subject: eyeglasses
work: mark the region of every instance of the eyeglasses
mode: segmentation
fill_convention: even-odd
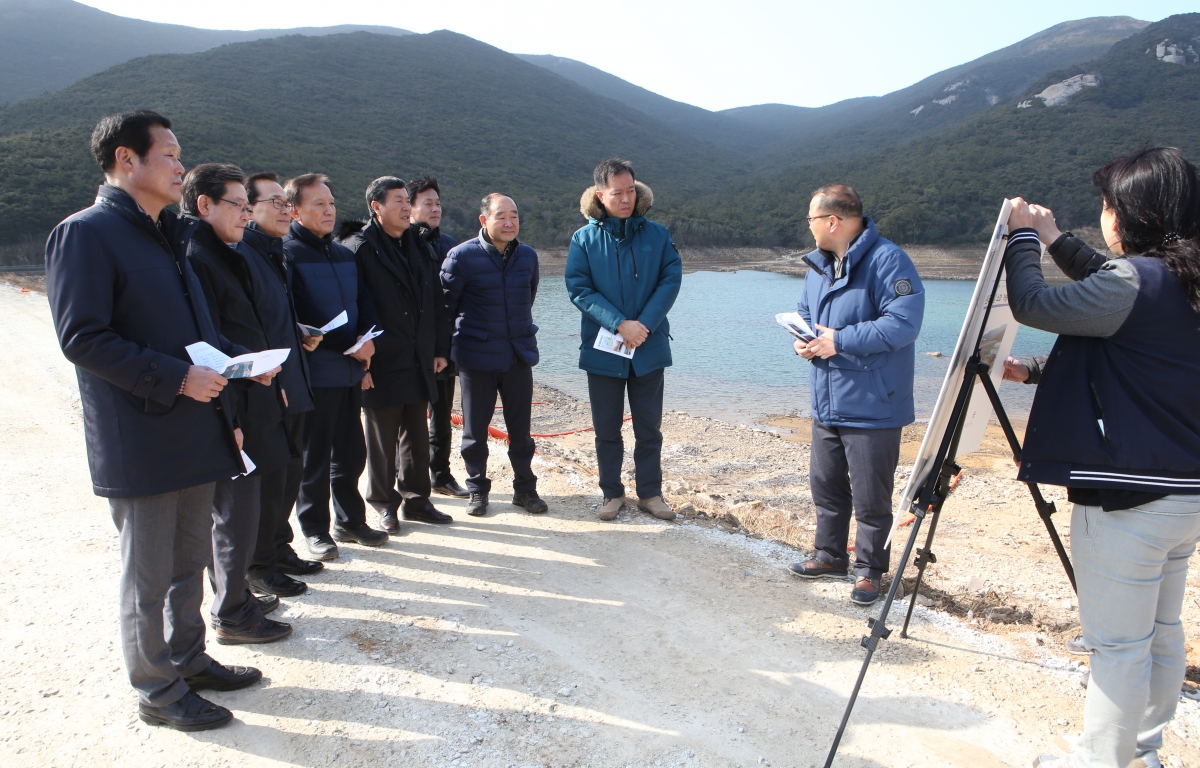
[[[822,214],[824,215],[812,216],[808,216],[806,217],[809,223],[813,222],[814,220],[823,218],[832,217],[838,219],[839,221],[843,218],[834,214]]]
[[[268,203],[278,210],[283,211],[289,210],[292,206],[286,199],[271,197],[273,198],[262,199],[256,202],[255,205],[262,203]]]
[[[223,198],[218,198],[218,202],[225,202],[240,208],[242,212],[249,215],[253,213],[253,208],[252,206],[235,201]]]

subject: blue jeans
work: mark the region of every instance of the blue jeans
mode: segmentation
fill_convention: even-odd
[[[1130,510],[1106,512],[1099,507],[1074,505],[1071,527],[1071,549],[1077,581],[1081,623],[1085,644],[1091,651],[1091,674],[1085,706],[1084,731],[1076,750],[1076,764],[1081,768],[1124,768],[1132,760],[1162,747],[1162,731],[1174,715],[1186,669],[1185,635],[1180,620],[1189,559],[1200,536],[1200,495],[1173,495]]]

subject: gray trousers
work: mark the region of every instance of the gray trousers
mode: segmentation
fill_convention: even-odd
[[[111,512],[119,534],[122,562],[119,601],[120,629],[123,653],[130,681],[143,703],[155,707],[173,704],[190,690],[183,679],[206,669],[212,660],[205,652],[205,625],[201,612],[204,568],[211,560],[214,483],[147,497],[109,499]]]
[[[212,617],[217,627],[229,631],[248,629],[261,621],[263,616],[258,602],[249,588],[247,574],[252,562],[257,541],[261,499],[261,477],[257,475],[216,482],[212,508],[211,549],[212,560],[210,564],[214,599],[211,607]]]
[[[812,447],[810,457],[810,487],[817,512],[816,557],[826,564],[839,568],[849,568],[848,538],[851,514],[857,519],[854,572],[857,577],[878,579],[889,570],[890,548],[885,545],[893,519],[892,494],[901,438],[901,428],[871,429],[825,426],[814,420],[812,424]]]

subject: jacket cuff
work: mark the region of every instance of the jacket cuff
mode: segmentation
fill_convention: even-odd
[[[152,363],[140,374],[132,391],[133,396],[154,401],[168,407],[173,405],[190,366],[182,360],[168,359]]]
[[[1060,247],[1066,242],[1068,238],[1072,238],[1071,233],[1062,233],[1053,243],[1048,246],[1047,250],[1052,257],[1056,255]]]

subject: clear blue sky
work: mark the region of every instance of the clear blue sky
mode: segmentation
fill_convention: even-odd
[[[86,4],[112,13],[149,20],[218,29],[245,29],[373,23],[423,32],[449,28],[514,53],[552,54],[577,59],[668,97],[711,109],[774,102],[815,107],[850,97],[880,95],[909,85],[931,74],[1011,44],[1062,21],[1097,16],[1125,15],[1150,21],[1199,9],[1190,2],[1171,0],[1011,0],[1000,2],[861,0],[747,0],[719,2],[715,0],[591,0],[334,0],[212,0],[151,4],[141,0],[84,0]]]

